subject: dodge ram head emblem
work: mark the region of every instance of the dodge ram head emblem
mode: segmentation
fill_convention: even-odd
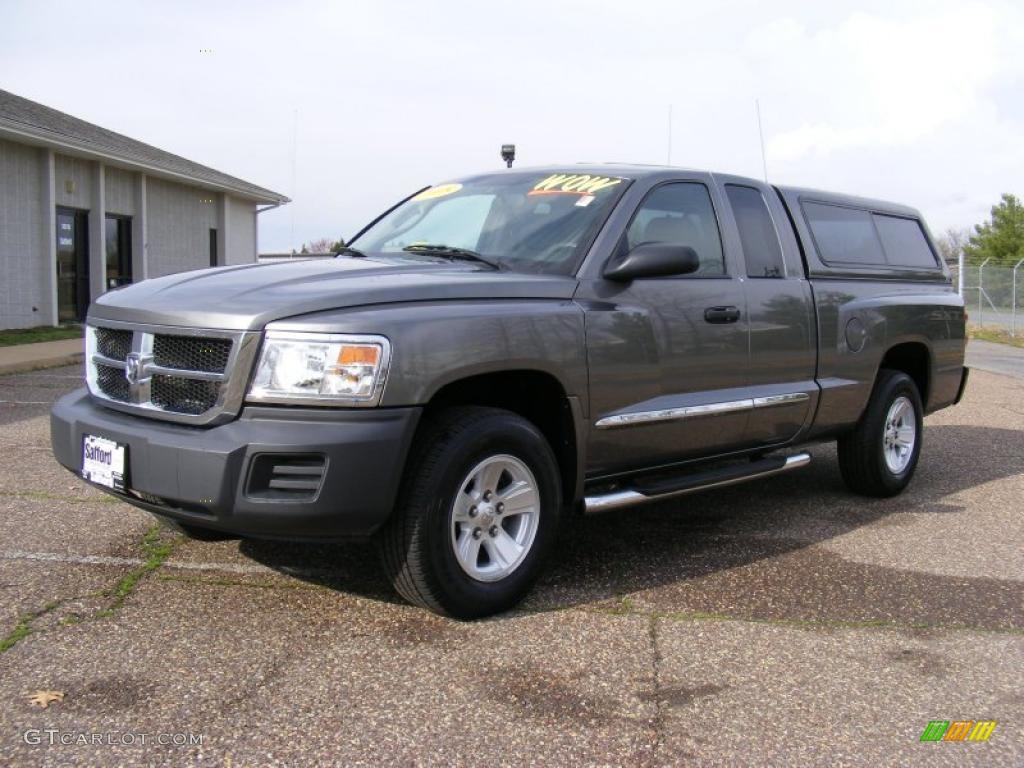
[[[132,388],[146,382],[149,378],[148,366],[152,361],[152,356],[136,352],[131,352],[126,356],[125,367],[125,377]]]

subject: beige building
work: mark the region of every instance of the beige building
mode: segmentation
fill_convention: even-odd
[[[83,320],[90,302],[109,289],[142,279],[211,266],[256,262],[258,213],[290,201],[285,196],[94,125],[0,89],[0,328],[20,328]]]

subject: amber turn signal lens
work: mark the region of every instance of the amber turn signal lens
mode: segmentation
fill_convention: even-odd
[[[338,355],[337,361],[339,365],[363,364],[370,365],[376,365],[380,356],[380,348],[372,345],[365,346],[343,345]]]

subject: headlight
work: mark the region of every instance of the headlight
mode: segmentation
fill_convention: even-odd
[[[343,405],[374,406],[380,401],[390,356],[390,342],[383,336],[266,331],[260,357],[248,397],[249,401],[289,403],[299,401],[313,401]]]

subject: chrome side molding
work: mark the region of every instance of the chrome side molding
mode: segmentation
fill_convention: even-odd
[[[725,414],[803,402],[809,400],[809,395],[804,392],[794,392],[739,400],[655,410],[616,414],[599,419],[595,425],[597,429],[603,429],[686,419],[704,416]]]
[[[753,408],[756,409],[775,406],[792,404],[809,400],[809,394],[802,392],[797,392],[759,397],[753,399]]]

